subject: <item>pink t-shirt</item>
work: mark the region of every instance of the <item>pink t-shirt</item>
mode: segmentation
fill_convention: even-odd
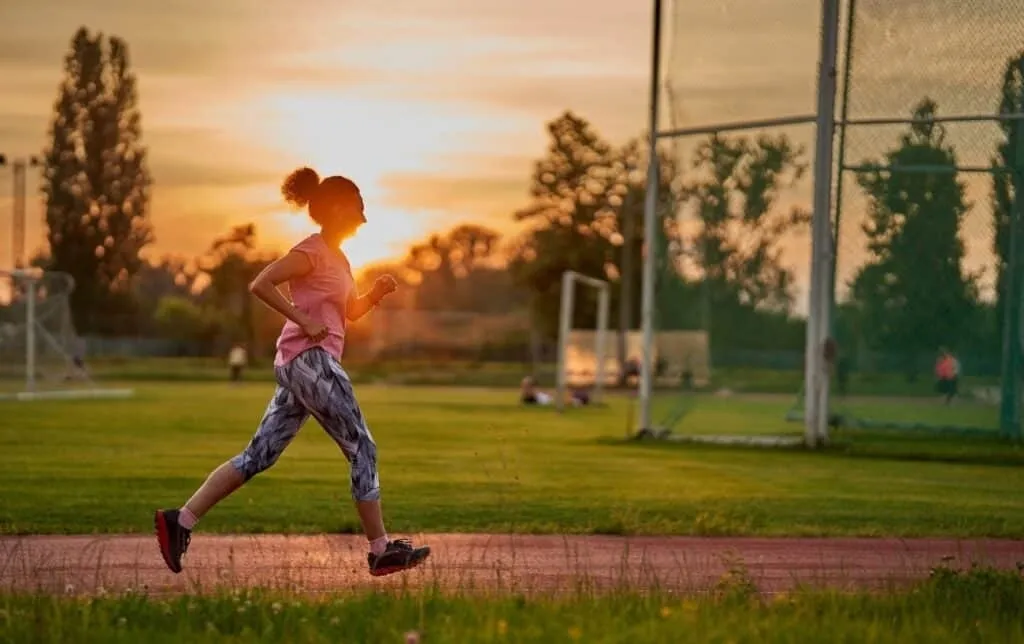
[[[348,300],[355,288],[351,267],[346,257],[339,250],[330,248],[320,234],[312,234],[291,249],[306,254],[313,269],[304,276],[289,282],[291,300],[296,308],[326,326],[329,333],[321,342],[313,342],[298,325],[287,319],[278,339],[274,366],[282,366],[306,350],[319,345],[338,360],[342,356],[347,323],[345,314]]]

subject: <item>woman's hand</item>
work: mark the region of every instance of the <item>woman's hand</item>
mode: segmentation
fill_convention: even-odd
[[[328,336],[328,328],[320,322],[311,319],[307,319],[301,324],[301,328],[306,335],[314,342],[319,342]]]
[[[386,296],[393,292],[397,289],[397,281],[392,275],[382,275],[375,280],[373,288],[374,296],[374,300],[378,302]]]

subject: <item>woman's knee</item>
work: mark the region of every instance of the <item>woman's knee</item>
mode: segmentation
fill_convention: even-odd
[[[247,449],[230,460],[231,465],[242,475],[245,482],[247,482],[254,477],[272,467],[277,461],[280,455],[273,453],[261,454],[250,448]]]
[[[380,487],[377,466],[377,459],[376,446],[373,440],[368,434],[364,434],[358,442],[356,452],[351,462],[351,484],[353,498],[357,501],[369,501],[380,500]]]

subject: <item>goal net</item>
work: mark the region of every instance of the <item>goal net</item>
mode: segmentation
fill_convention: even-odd
[[[74,286],[72,277],[64,273],[28,269],[10,272],[0,272],[0,399],[22,400],[91,397],[119,397],[132,394],[130,390],[99,388],[90,374],[86,361],[85,342],[77,335],[71,316],[69,296]]]

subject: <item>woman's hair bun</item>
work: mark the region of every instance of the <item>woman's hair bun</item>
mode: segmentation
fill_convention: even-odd
[[[302,167],[291,172],[284,181],[281,187],[281,192],[287,202],[297,207],[306,206],[311,200],[320,183],[320,177],[316,171],[308,167]]]

